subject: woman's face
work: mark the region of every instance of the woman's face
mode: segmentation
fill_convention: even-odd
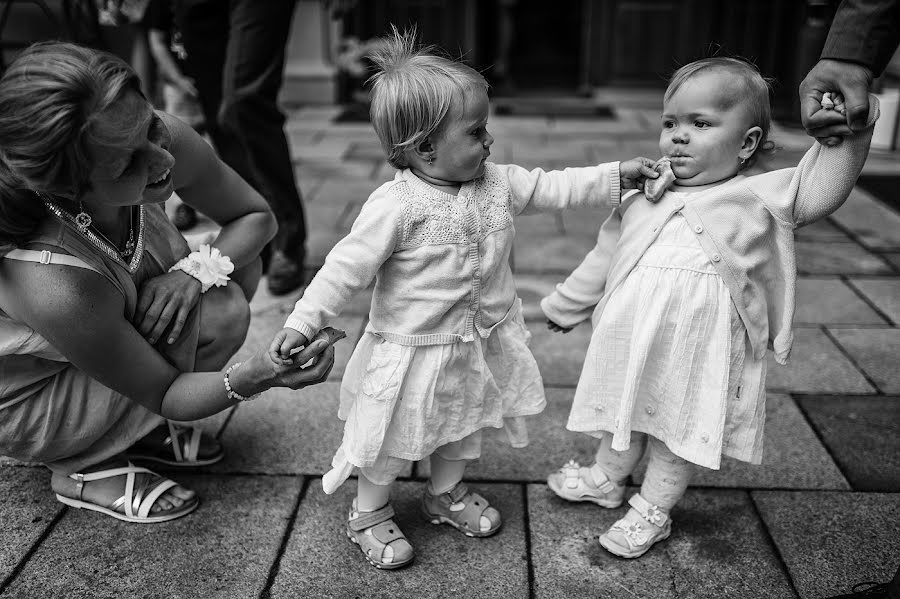
[[[105,142],[91,141],[88,146],[88,153],[93,167],[89,175],[89,190],[80,198],[85,204],[98,206],[122,206],[163,202],[173,193],[171,169],[176,162],[168,150],[171,142],[171,136],[166,126],[154,112],[151,105],[135,91],[128,91],[124,96],[99,115],[92,126],[95,139],[112,141]]]

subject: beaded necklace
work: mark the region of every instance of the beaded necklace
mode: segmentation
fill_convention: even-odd
[[[66,211],[50,200],[47,196],[40,192],[35,192],[42,200],[46,208],[57,218],[80,234],[89,242],[103,253],[128,270],[130,274],[134,274],[140,265],[143,256],[144,242],[145,214],[144,206],[140,205],[137,240],[134,240],[133,227],[129,225],[129,237],[124,250],[119,250],[101,233],[90,228],[84,228],[80,225],[77,217]],[[130,256],[130,262],[126,261]]]

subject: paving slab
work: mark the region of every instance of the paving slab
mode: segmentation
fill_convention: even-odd
[[[785,491],[753,491],[752,497],[802,599],[818,599],[848,592],[855,583],[866,581],[886,582],[894,575],[900,562],[900,495],[873,493]]]
[[[327,496],[315,485],[310,486],[303,499],[271,590],[272,599],[304,597],[329,598],[364,597],[368,599],[472,597],[512,599],[529,597],[523,494],[521,486],[497,484],[480,486],[480,491],[503,514],[504,526],[495,536],[481,539],[467,537],[445,525],[433,526],[420,515],[421,483],[397,482],[392,490],[392,504],[396,512],[395,520],[416,550],[415,561],[408,567],[393,571],[379,570],[368,564],[357,546],[349,541],[345,533],[347,510],[355,493],[355,482],[350,480],[332,496]]]
[[[287,477],[238,477],[180,476],[178,480],[198,492],[202,499],[201,506],[189,517],[154,525],[135,525],[87,511],[69,509],[0,597],[14,598],[39,597],[43,599],[82,597],[96,599],[131,597],[214,597],[218,599],[257,597],[265,586],[271,565],[275,559],[300,491],[302,479]]]
[[[529,417],[527,421],[530,444],[524,448],[514,449],[502,439],[503,432],[493,429],[484,429],[482,458],[468,467],[465,475],[467,479],[482,481],[523,481],[542,484],[549,474],[557,470],[573,458],[583,464],[592,464],[597,443],[595,439],[585,434],[569,431],[565,428],[575,389],[546,388],[547,406],[541,414]],[[427,479],[430,475],[430,465],[428,459],[420,461],[415,473],[418,478]]]
[[[797,241],[795,245],[797,269],[800,274],[845,274],[852,275],[865,274],[869,275],[892,274],[893,270],[884,260],[855,243],[844,243],[829,241]]]
[[[769,393],[767,397],[763,463],[755,465],[725,457],[719,470],[696,467],[692,482],[693,486],[736,488],[822,489],[841,490],[850,490],[850,485],[791,397],[786,395]],[[638,465],[633,478],[636,484],[642,484],[646,468],[646,459]]]
[[[556,284],[564,280],[558,275],[534,275],[517,272],[515,278],[517,293],[522,300],[524,317],[528,323],[529,330],[545,327],[546,318],[540,307],[540,302],[542,298],[552,293],[555,289]]]
[[[340,383],[326,382],[302,390],[272,389],[253,402],[241,404],[220,437],[228,451],[224,460],[210,469],[216,472],[296,475],[300,474],[321,475],[330,469],[331,460],[341,441],[343,433],[343,423],[337,416]]]
[[[898,363],[897,358],[900,353],[900,329],[890,328],[874,328],[872,329],[832,329],[831,333],[865,373],[870,377],[882,392],[896,394],[900,393],[900,371],[897,367]]]
[[[851,242],[852,240],[847,234],[837,227],[827,219],[823,219],[795,230],[794,234],[797,241],[821,241],[844,242]]]
[[[577,266],[581,263],[587,253],[594,247],[596,238],[577,237],[554,235],[539,238],[517,234],[514,244],[514,251],[516,272],[545,273],[559,273],[561,282]]]
[[[863,397],[805,396],[797,398],[813,425],[855,490],[860,491],[881,491],[900,492],[900,397],[868,396]]]
[[[625,507],[609,510],[587,503],[570,503],[560,499],[544,486],[528,485],[528,509],[533,560],[535,599],[594,597],[606,599],[660,599],[787,598],[796,597],[782,569],[747,493],[739,491],[688,490],[684,500],[672,511],[673,535],[638,559],[626,560],[612,555],[599,545],[596,538],[626,512]],[[637,489],[629,488],[626,494],[631,495]]]
[[[900,249],[900,215],[880,202],[872,195],[859,187],[855,187],[844,205],[831,215],[831,219],[850,232],[855,236],[867,247],[873,249]]]
[[[4,522],[0,530],[0,586],[4,583],[22,560],[40,539],[64,507],[55,497],[50,488],[50,471],[42,467],[28,467],[8,465],[0,467],[0,521]]]
[[[890,324],[900,323],[900,278],[869,278],[851,277],[850,282],[857,289],[883,313],[890,319]]]
[[[572,387],[576,386],[581,372],[584,359],[590,340],[592,331],[589,322],[585,321],[567,333],[552,332],[540,323],[527,323],[532,336],[530,347],[535,357],[546,387],[559,386]]]
[[[807,277],[798,277],[796,289],[796,309],[794,319],[795,325],[814,324],[886,324],[885,320],[850,287],[843,281],[837,278]]]
[[[855,394],[875,393],[874,389],[850,361],[834,344],[823,331],[817,328],[795,328],[794,333],[794,341],[790,359],[786,366],[777,364],[769,351],[767,373],[767,388],[771,391],[803,393],[846,393]],[[844,329],[834,329],[833,333],[837,334]]]

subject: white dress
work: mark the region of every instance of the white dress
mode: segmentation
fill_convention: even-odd
[[[421,460],[443,445],[463,439],[484,428],[503,428],[512,447],[525,447],[529,442],[523,417],[540,413],[546,404],[541,376],[528,344],[530,337],[522,316],[521,300],[517,299],[518,309],[487,338],[476,336],[475,341],[440,345],[408,346],[390,342],[371,332],[365,332],[350,358],[342,381],[339,417],[346,421],[342,443],[332,462],[333,469],[322,478],[325,493],[332,493],[348,478],[354,467],[369,467],[383,462],[385,457],[407,460]]]
[[[671,218],[625,280],[614,292],[596,324],[566,428],[599,437],[613,432],[612,449],[621,450],[628,448],[631,431],[646,433],[664,441],[674,454],[703,467],[718,468],[722,454],[753,462],[761,460],[761,434],[764,417],[764,390],[758,397],[741,399],[741,387],[748,374],[761,384],[766,374],[746,347],[747,335],[729,293],[685,219],[678,213]]]

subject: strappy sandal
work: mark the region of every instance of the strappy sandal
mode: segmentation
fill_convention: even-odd
[[[348,515],[347,536],[354,543],[358,545],[369,563],[380,569],[396,569],[411,563],[414,557],[414,552],[405,535],[392,519],[395,513],[390,504],[371,512],[358,512],[357,507],[357,500],[354,498]],[[389,547],[393,550],[393,557],[389,558],[384,557],[385,550]]]
[[[212,465],[222,460],[224,456],[224,449],[218,442],[214,452],[200,457],[200,444],[203,433],[199,428],[178,424],[167,420],[169,434],[163,440],[161,444],[154,445],[149,442],[140,441],[125,453],[125,459],[141,462],[153,462],[172,467],[195,467]]]
[[[164,493],[178,484],[173,481],[161,476],[145,468],[133,466],[129,461],[128,466],[115,468],[89,473],[72,473],[68,477],[76,481],[76,498],[67,497],[57,493],[56,497],[62,503],[75,508],[99,512],[120,520],[137,523],[155,523],[169,521],[186,515],[195,510],[199,504],[198,496],[186,501],[180,506],[154,514],[150,513],[151,508]],[[82,499],[84,483],[124,475],[125,477],[125,494],[105,507]],[[142,475],[139,482],[136,475]]]
[[[469,537],[485,537],[493,535],[500,529],[502,522],[499,512],[482,496],[469,490],[465,483],[459,482],[454,488],[445,493],[434,495],[429,491],[430,483],[426,484],[422,504],[422,511],[432,524],[448,524],[459,530]],[[482,516],[486,518],[492,523],[488,530],[481,530],[480,525]]]
[[[557,496],[568,501],[577,502],[587,501],[606,508],[617,508],[622,504],[625,491],[624,485],[618,485],[611,481],[602,471],[598,472],[593,468],[580,466],[578,462],[571,460],[559,470],[549,475],[547,482],[548,486]],[[602,480],[596,478],[597,473],[601,476]]]
[[[639,494],[635,494],[628,500],[632,508],[625,517],[616,522],[608,531],[599,537],[599,543],[610,552],[623,558],[634,558],[642,556],[657,542],[667,539],[671,533],[671,521],[667,513],[657,506],[650,504]]]

